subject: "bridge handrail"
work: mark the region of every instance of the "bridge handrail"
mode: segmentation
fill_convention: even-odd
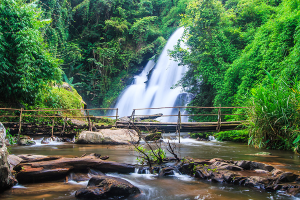
[[[79,118],[77,119],[83,118],[87,119],[89,127],[89,130],[91,130],[91,124],[90,119],[92,118],[105,117],[115,117],[117,122],[119,116],[118,115],[118,108],[105,108],[79,109],[59,109],[53,108],[55,109],[47,108],[40,108],[33,110],[25,110],[22,108],[19,109],[15,108],[0,108],[0,110],[2,110],[20,111],[20,115],[0,115],[0,118],[19,118],[19,126],[18,137],[20,136],[22,124],[22,117],[28,117],[47,118],[52,118],[52,135],[53,137],[54,122],[54,118],[59,118],[63,119],[68,117],[69,118]],[[112,116],[99,116],[95,117],[90,115],[89,112],[93,110],[116,110],[116,115]],[[82,111],[86,112],[86,116],[78,116],[70,114],[65,115],[54,115],[53,114],[54,113],[47,113],[52,115],[46,115],[48,114],[45,112],[56,112],[59,114],[58,112],[75,111],[75,110]],[[44,112],[45,115],[36,115],[24,114],[24,112]],[[14,123],[12,122],[5,122],[8,123]]]

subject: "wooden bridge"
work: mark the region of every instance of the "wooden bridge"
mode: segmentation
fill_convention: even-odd
[[[144,108],[134,109],[131,116],[129,118],[132,120],[128,121],[117,121],[116,124],[117,127],[124,128],[129,127],[129,128],[150,129],[155,129],[162,132],[166,133],[183,132],[216,132],[229,130],[242,129],[247,122],[243,121],[222,121],[222,117],[224,120],[224,116],[242,115],[242,116],[246,114],[236,114],[222,113],[222,109],[227,109],[248,108],[246,107],[186,107],[180,106],[178,107],[171,107],[149,108]],[[150,110],[153,109],[178,109],[178,114],[174,115],[161,115],[157,114],[151,115],[136,115],[136,112],[140,110]],[[214,116],[217,118],[216,121],[204,122],[182,122],[182,117],[186,116],[188,117],[193,116]],[[177,122],[144,122],[135,119],[142,118],[153,118],[156,117],[173,117],[177,118]],[[182,109],[208,109],[217,111],[217,113],[197,114],[182,114]]]
[[[105,108],[83,109],[57,109],[41,108],[34,110],[29,110],[10,108],[0,108],[0,122],[2,121],[5,126],[10,128],[14,132],[31,135],[49,134],[54,135],[61,135],[64,133],[73,135],[77,133],[82,129],[90,130],[94,127],[98,129],[115,127],[120,128],[137,128],[141,130],[157,130],[165,133],[184,132],[215,132],[228,130],[241,129],[246,122],[241,120],[239,121],[225,121],[223,117],[233,115],[246,115],[244,114],[232,114],[232,110],[240,108],[243,109],[248,107],[161,107],[159,108],[144,108],[134,109],[131,116],[128,116],[126,121],[118,116],[118,108]],[[158,110],[165,109],[177,109],[179,113],[172,115],[137,115],[136,112],[143,110],[152,110],[154,109]],[[215,121],[199,122],[182,122],[182,117],[186,116],[209,116],[211,119],[215,117]],[[150,122],[141,121],[140,118],[156,118],[159,117],[173,117],[177,122],[160,122],[153,120],[147,120]],[[90,115],[91,111],[95,112],[101,110],[114,110],[116,115],[108,116],[98,116]],[[100,125],[96,123],[97,119],[105,118],[106,117],[115,118],[115,125]],[[200,111],[209,110],[209,113],[199,114],[184,114],[186,109],[195,109]],[[81,124],[68,123],[66,122],[71,119],[80,119]],[[13,121],[9,121],[8,118],[20,118]],[[48,123],[47,120],[40,120],[44,118],[48,118]],[[24,118],[26,118],[25,123]]]

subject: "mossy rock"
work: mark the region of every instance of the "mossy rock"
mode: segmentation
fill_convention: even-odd
[[[145,137],[145,141],[155,141],[160,139],[161,137],[161,132],[155,132],[157,133],[152,133],[148,135]]]

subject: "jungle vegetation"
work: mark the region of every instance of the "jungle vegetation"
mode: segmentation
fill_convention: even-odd
[[[14,102],[29,106],[38,105],[52,106],[57,104],[45,103],[45,100],[59,102],[58,93],[52,87],[65,81],[76,89],[90,107],[108,107],[113,105],[120,92],[131,82],[133,75],[139,72],[147,60],[159,54],[172,32],[179,26],[184,26],[186,30],[184,39],[189,49],[183,49],[178,45],[175,51],[171,52],[172,56],[183,64],[189,66],[189,70],[178,84],[194,96],[190,106],[245,106],[251,109],[236,109],[235,113],[248,113],[244,118],[234,118],[235,120],[246,119],[251,122],[248,126],[249,144],[259,147],[278,149],[290,149],[299,150],[300,136],[298,128],[299,120],[299,49],[300,1],[294,0],[123,0],[0,0],[0,93],[2,102]],[[190,113],[201,113],[201,110],[191,109]],[[205,118],[195,116],[192,120],[199,121]],[[238,141],[238,131],[233,135]],[[46,95],[51,91],[54,95]]]

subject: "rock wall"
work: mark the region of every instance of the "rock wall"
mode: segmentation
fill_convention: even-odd
[[[5,143],[6,132],[5,128],[1,122],[0,124],[0,148],[1,146],[0,151],[0,192],[1,192],[11,187],[16,184],[17,181],[16,180],[13,176],[10,170],[10,166],[8,162],[8,154],[9,156]]]

